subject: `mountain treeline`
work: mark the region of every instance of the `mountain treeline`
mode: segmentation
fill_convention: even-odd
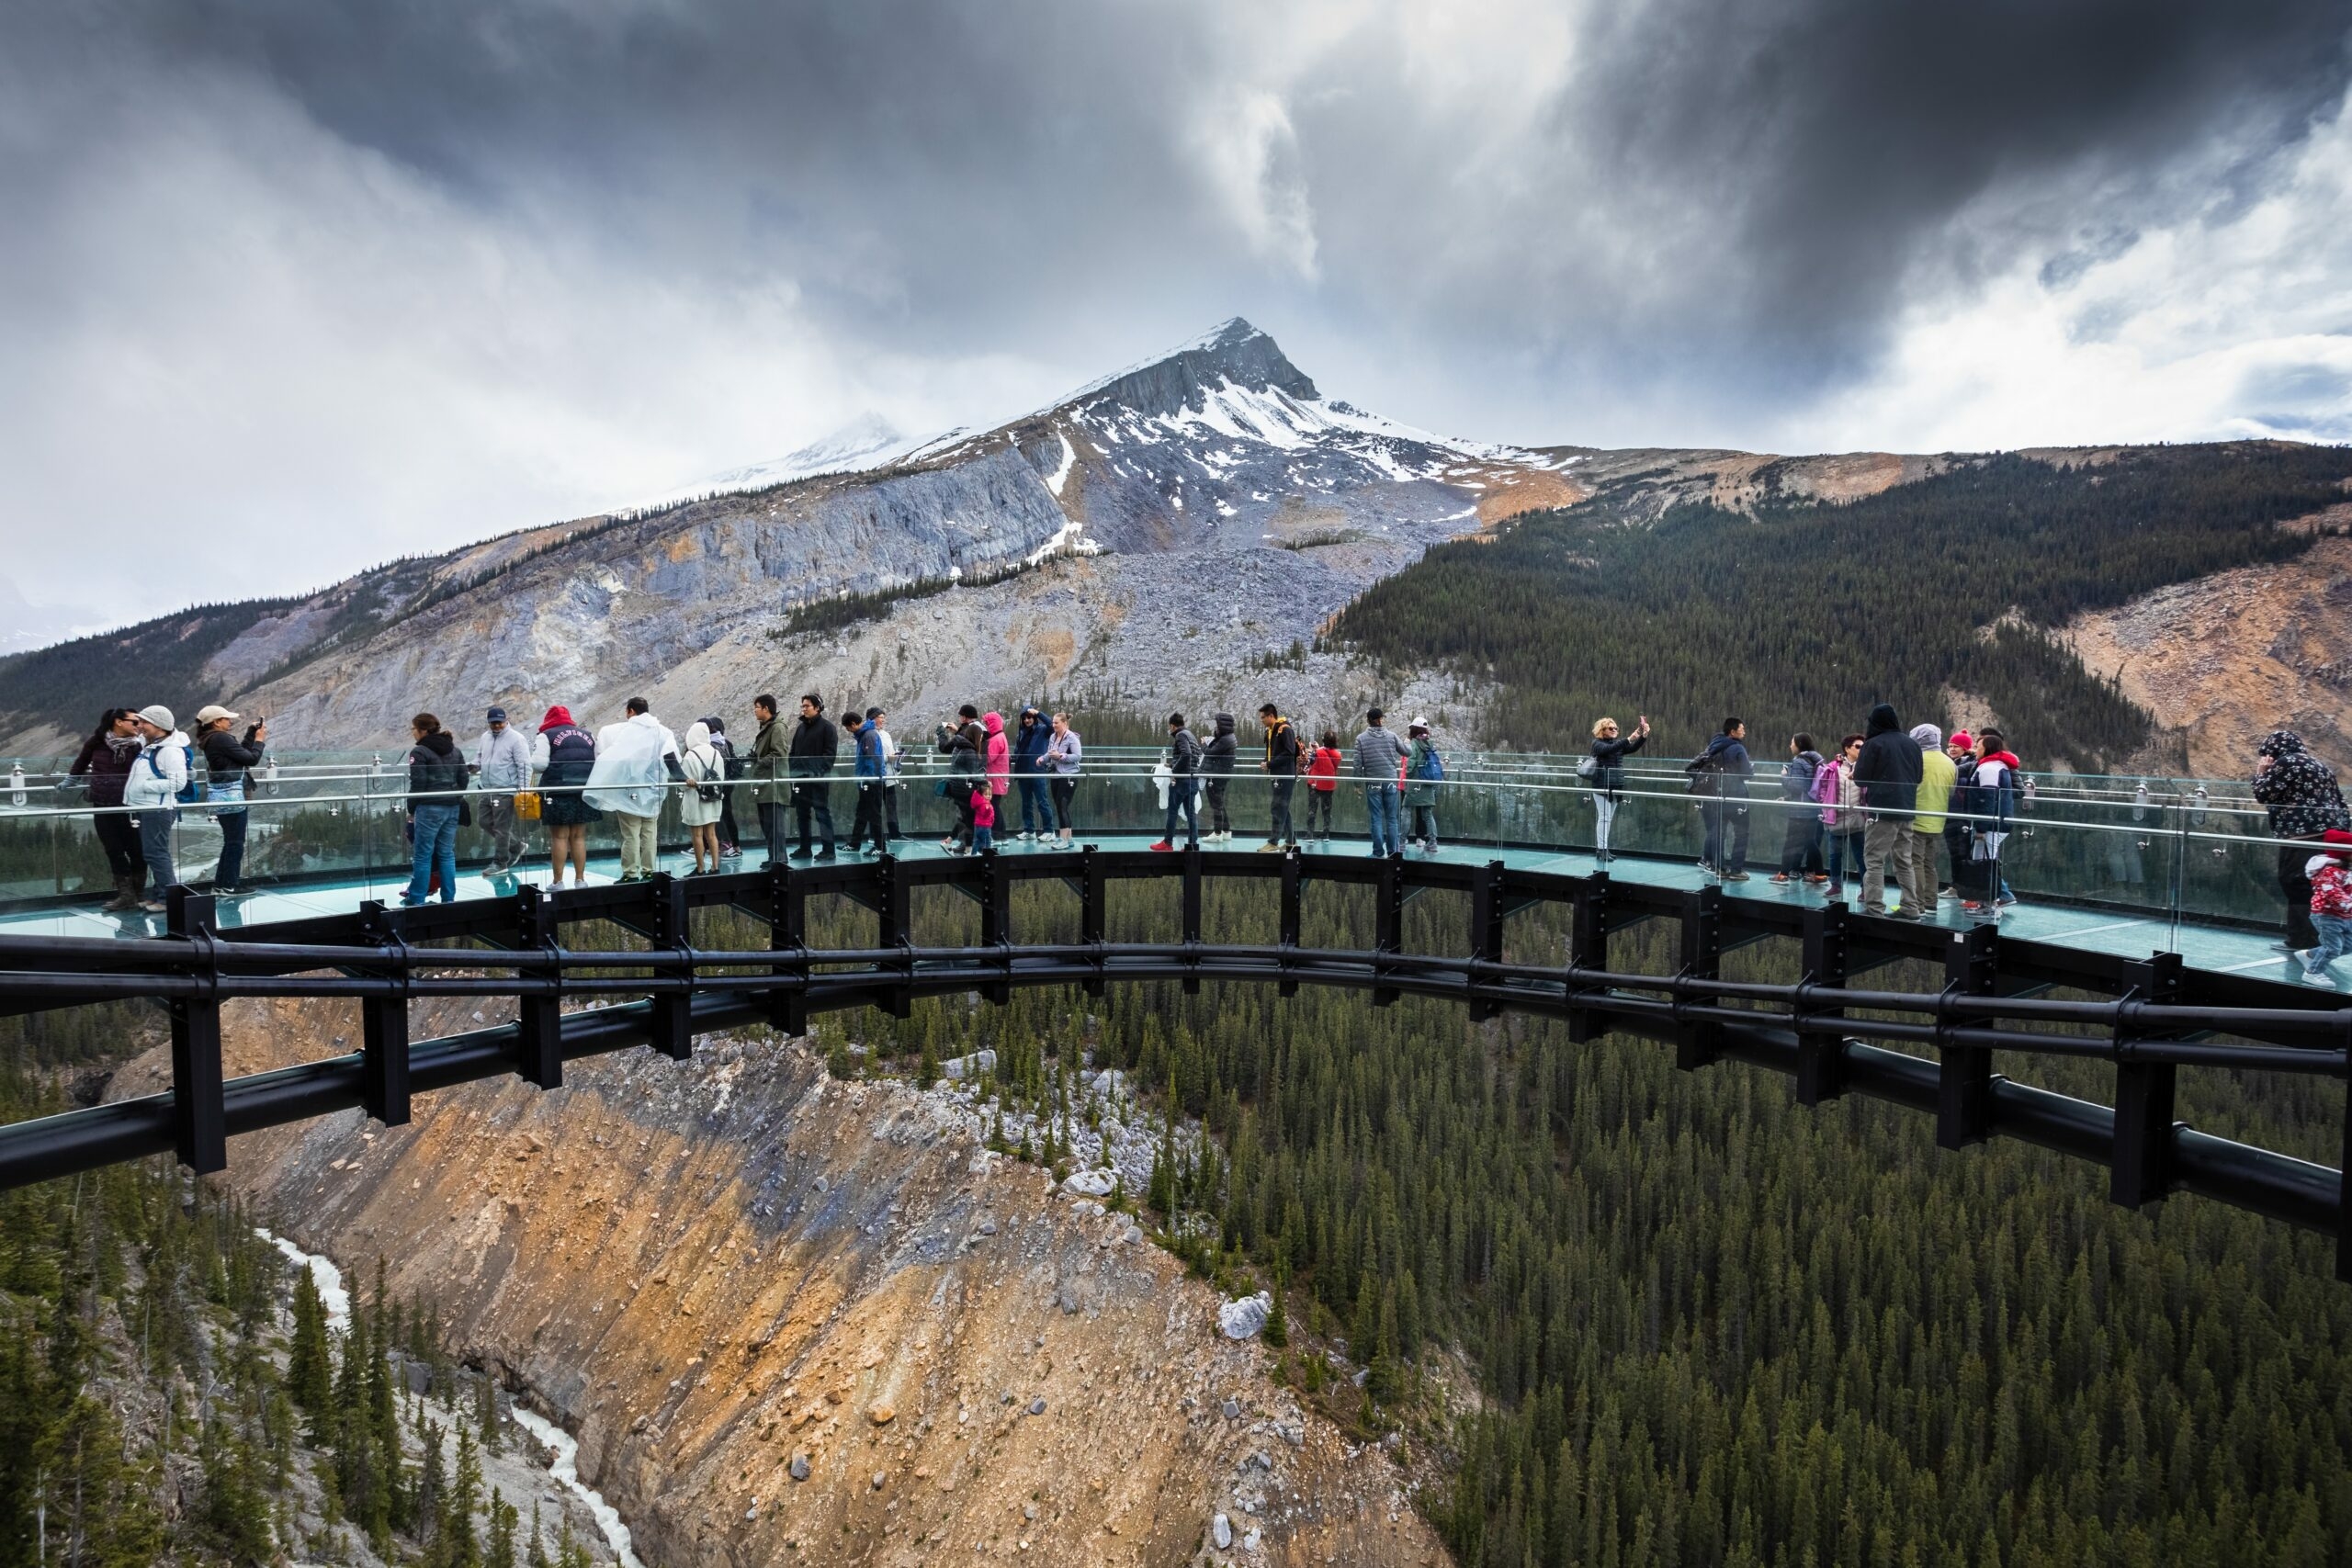
[[[1665,754],[1691,754],[1730,713],[1750,721],[1750,749],[1772,756],[1799,729],[1832,743],[1880,700],[1893,701],[1906,722],[1949,722],[1948,692],[1984,698],[2030,765],[2112,766],[2150,739],[2151,719],[2049,634],[2079,612],[2115,605],[2161,586],[2300,553],[2312,536],[2276,525],[2344,500],[2352,449],[2270,443],[2131,449],[2103,462],[2057,466],[2017,455],[1995,456],[1841,505],[1792,500],[1770,488],[1752,517],[1703,503],[1673,506],[1653,525],[1633,522],[1630,494],[1606,491],[1582,505],[1521,518],[1487,541],[1452,543],[1368,590],[1336,623],[1338,639],[1400,665],[1439,661],[1500,684],[1489,725],[1504,745],[1582,750],[1597,716],[1650,715]]]
[[[1451,1005],[1409,999],[1378,1010],[1356,994],[1210,985],[1191,998],[1173,984],[1115,988],[1104,998],[1023,992],[1003,1010],[922,1002],[903,1023],[864,1013],[842,1025],[911,1064],[992,1045],[1010,1102],[1070,1115],[1066,1075],[1081,1047],[1168,1092],[1216,1136],[1151,1193],[1205,1228],[1166,1215],[1177,1247],[1229,1290],[1287,1281],[1285,1323],[1345,1349],[1365,1374],[1361,1396],[1305,1345],[1282,1373],[1370,1435],[1396,1424],[1450,1450],[1452,1482],[1421,1500],[1464,1563],[1482,1567],[1987,1568],[2332,1563],[2352,1560],[2352,1302],[2324,1240],[2190,1197],[2137,1214],[2108,1204],[2102,1170],[2014,1142],[1939,1153],[1929,1119],[1870,1100],[1804,1111],[1780,1077],[1732,1064],[1685,1076],[1663,1046],[1622,1036],[1573,1046],[1559,1027],[1521,1018],[1474,1028]],[[2317,1078],[2185,1072],[2180,1114],[2198,1126],[2322,1161],[2340,1152],[2342,1088]],[[2009,1076],[2097,1100],[2111,1098],[2112,1074],[2095,1063],[2003,1058]],[[1307,903],[1310,945],[1368,946],[1369,908],[1331,897]],[[1428,895],[1408,908],[1408,948],[1458,952],[1462,903]],[[1240,941],[1272,922],[1265,899],[1211,886],[1208,926]],[[1168,939],[1173,911],[1137,897],[1114,940]],[[1625,965],[1670,972],[1672,941],[1654,927],[1623,939]],[[1770,944],[1734,956],[1739,978],[1793,978],[1793,956]],[[1015,907],[1022,940],[1053,940],[1057,905],[1034,898]],[[1476,1395],[1436,1407],[1457,1354],[1475,1366]],[[1513,931],[1555,952],[1561,934],[1528,913]]]
[[[387,1300],[379,1270],[372,1298],[355,1289],[350,1328],[333,1329],[309,1269],[292,1276],[241,1204],[158,1159],[0,1193],[0,1568],[147,1568],[156,1563],[258,1565],[347,1559],[337,1541],[345,1527],[368,1540],[378,1561],[429,1568],[589,1568],[591,1555],[569,1528],[539,1529],[484,1483],[479,1446],[496,1450],[503,1425],[486,1380],[460,1380],[442,1358],[439,1321],[430,1309]],[[0,1021],[0,1123],[67,1110],[67,1085],[104,1073],[141,1040],[138,1007],[114,1004]],[[447,1418],[436,1423],[404,1377],[403,1362],[423,1363]]]

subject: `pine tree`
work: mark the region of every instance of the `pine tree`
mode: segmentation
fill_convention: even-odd
[[[313,1434],[319,1431],[318,1422],[329,1413],[333,1393],[333,1373],[323,1304],[311,1267],[306,1263],[296,1277],[292,1306],[293,1325],[287,1372],[288,1391],[299,1408],[311,1419]]]
[[[483,1560],[484,1568],[518,1568],[516,1554],[516,1540],[519,1512],[505,1501],[498,1489],[493,1487],[491,1494],[489,1535]]]
[[[480,1381],[476,1411],[476,1424],[481,1436],[481,1446],[484,1454],[494,1457],[501,1453],[501,1422],[495,1383],[486,1371]]]
[[[525,1557],[525,1568],[552,1568],[546,1549],[539,1503],[535,1498]]]

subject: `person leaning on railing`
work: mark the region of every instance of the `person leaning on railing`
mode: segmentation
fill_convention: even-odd
[[[146,875],[135,821],[123,810],[124,786],[142,745],[134,711],[127,707],[107,708],[92,735],[85,740],[69,771],[71,776],[87,779],[88,802],[94,809],[93,825],[112,874],[114,896],[103,908],[113,913],[139,908]]]
[[[2317,945],[2318,938],[2310,916],[2312,886],[2304,867],[2313,853],[2310,846],[2328,830],[2352,829],[2352,820],[2333,771],[2312,755],[2296,732],[2283,729],[2271,732],[2259,743],[2252,789],[2255,799],[2267,808],[2270,837],[2284,840],[2278,852],[2278,880],[2287,905],[2282,951],[2298,957]]]

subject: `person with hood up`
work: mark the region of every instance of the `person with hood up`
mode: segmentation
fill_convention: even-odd
[[[2306,859],[2301,872],[2312,887],[2307,911],[2314,930],[2314,943],[2301,955],[2304,983],[2334,990],[2335,982],[2328,968],[2334,960],[2352,951],[2352,830],[2332,828],[2320,834],[2321,852]]]
[[[1040,709],[1030,705],[1022,708],[1011,748],[1012,770],[1018,786],[1021,812],[1020,840],[1028,841],[1051,836],[1054,825],[1048,795],[1044,758],[1052,733]]]
[[[485,731],[478,738],[472,762],[478,784],[484,793],[479,802],[480,825],[492,840],[492,853],[484,873],[494,877],[511,871],[526,855],[525,831],[514,809],[514,795],[529,787],[531,748],[513,727],[503,705],[487,709]]]
[[[1932,919],[1938,899],[1951,886],[1938,877],[1937,849],[1944,838],[1957,771],[1946,751],[1940,728],[1924,722],[1910,730],[1911,739],[1920,747],[1922,774],[1917,794],[1912,866],[1916,882],[1904,886],[1903,896],[1906,907],[1916,908],[1922,919]]]
[[[858,795],[847,849],[850,853],[858,853],[870,838],[872,852],[877,856],[888,852],[885,827],[885,798],[887,792],[887,766],[878,723],[863,717],[854,707],[846,711],[843,722],[851,732],[854,753],[853,773]]]
[[[1214,733],[1203,748],[1202,774],[1212,829],[1204,838],[1210,842],[1228,842],[1233,837],[1227,802],[1230,780],[1235,771],[1238,749],[1236,719],[1230,714],[1219,712],[1213,715]]]
[[[2281,841],[2278,851],[2278,880],[2288,905],[2281,950],[2297,956],[2316,945],[2317,934],[2310,919],[2311,886],[2303,869],[2312,852],[2309,846],[2330,829],[2352,829],[2352,823],[2334,772],[2308,750],[2297,732],[2280,729],[2267,735],[2257,747],[2257,761],[2252,783],[2253,797],[2267,808],[2269,836]]]
[[[735,812],[737,790],[732,782],[743,777],[746,761],[736,753],[726,733],[723,719],[717,716],[708,716],[699,720],[708,733],[710,745],[721,759],[724,776],[729,782],[722,788],[719,818],[716,826],[720,857],[725,861],[740,858],[740,829]]]
[[[1849,869],[1858,884],[1862,874],[1862,842],[1865,830],[1860,817],[1860,795],[1853,781],[1853,770],[1866,738],[1856,733],[1843,738],[1836,755],[1826,760],[1815,773],[1812,798],[1820,805],[1827,897],[1842,897],[1846,874]]]
[[[1998,909],[2017,902],[2000,872],[2001,853],[2009,832],[2006,825],[2014,812],[2019,766],[2018,759],[2006,748],[2005,738],[1998,729],[1987,728],[1976,737],[1976,760],[1969,792],[1973,832],[1971,852],[1980,881],[1977,898],[1964,901],[1963,908],[1972,915],[1990,915],[1997,919]]]
[[[1605,866],[1610,854],[1611,834],[1625,777],[1624,758],[1643,749],[1651,729],[1645,715],[1638,716],[1636,728],[1630,737],[1621,737],[1619,722],[1609,716],[1597,720],[1592,728],[1590,779],[1596,815],[1595,852],[1597,863]]]
[[[246,802],[251,769],[261,765],[266,748],[266,720],[249,727],[242,741],[232,732],[239,715],[215,704],[198,710],[196,743],[206,762],[208,776],[206,799],[222,836],[222,849],[207,890],[218,897],[242,894],[242,872],[249,819]]]
[[[695,863],[692,874],[707,874],[719,871],[722,847],[719,827],[725,796],[725,761],[705,721],[691,724],[677,761],[686,787],[680,794],[680,821],[689,830]]]
[[[671,781],[681,778],[676,737],[651,714],[646,698],[633,697],[626,701],[624,721],[600,728],[596,737],[596,755],[583,798],[590,806],[616,816],[620,836],[621,883],[648,880],[659,866],[658,829],[660,815]]]
[[[1011,746],[1001,714],[993,710],[982,715],[981,723],[983,733],[982,752],[989,791],[998,819],[1002,820],[1004,798],[1011,791]]]
[[[69,776],[86,778],[94,830],[107,861],[113,882],[114,897],[102,907],[107,912],[130,911],[140,907],[146,876],[136,822],[122,808],[125,785],[142,746],[136,712],[129,707],[108,707],[69,769]]]
[[[1744,719],[1728,716],[1702,756],[1687,765],[1701,800],[1705,830],[1701,867],[1728,883],[1747,881],[1746,867],[1750,830],[1748,795],[1754,764],[1744,743],[1746,729]]]
[[[1824,824],[1811,803],[1814,781],[1824,761],[1810,733],[1800,732],[1790,742],[1790,758],[1782,765],[1780,783],[1781,797],[1787,813],[1780,867],[1771,880],[1777,884],[1798,883],[1810,876],[1816,881],[1823,880],[1821,841]]]
[[[812,858],[812,816],[820,845],[813,858],[829,862],[836,857],[835,835],[831,812],[830,778],[838,759],[839,730],[824,714],[822,699],[811,692],[800,700],[800,719],[789,741],[788,759],[793,784],[793,801],[798,844],[787,858],[803,860]]]
[[[1305,750],[1300,736],[1272,701],[1263,704],[1258,713],[1264,731],[1264,752],[1261,769],[1271,778],[1270,832],[1260,852],[1279,852],[1286,847],[1296,848],[1298,841],[1293,817],[1293,798],[1298,775],[1306,771]]]
[[[141,857],[147,870],[148,894],[140,906],[148,914],[165,911],[164,894],[179,881],[171,853],[171,830],[176,819],[175,799],[189,783],[189,739],[178,729],[171,709],[153,704],[138,711],[135,721],[141,741],[123,786],[122,804],[135,815]]]
[[[604,815],[584,800],[582,791],[593,774],[596,753],[595,738],[576,724],[567,705],[558,704],[548,707],[532,746],[531,763],[538,772],[537,787],[541,796],[541,822],[548,834],[553,887],[562,887],[566,863],[571,866],[573,886],[585,886],[588,826]]]
[[[1871,710],[1866,725],[1864,744],[1852,773],[1866,809],[1864,866],[1860,900],[1863,912],[1885,916],[1884,889],[1890,870],[1904,902],[1894,917],[1909,919],[1922,919],[1923,909],[1905,897],[1913,883],[1912,847],[1917,840],[1911,825],[1922,771],[1920,747],[1900,725],[1894,707],[1881,702]]]
[[[1375,706],[1367,711],[1366,727],[1356,739],[1356,771],[1363,783],[1373,859],[1402,853],[1399,783],[1407,755],[1406,745],[1385,726],[1385,712]]]
[[[1190,732],[1181,713],[1168,716],[1169,750],[1160,765],[1169,774],[1162,838],[1149,847],[1156,852],[1173,852],[1173,837],[1180,811],[1187,825],[1189,847],[1197,848],[1201,841],[1198,823],[1196,792],[1204,751],[1197,739]]]
[[[412,842],[412,878],[400,901],[405,907],[424,905],[436,885],[444,903],[457,900],[456,842],[469,776],[467,761],[435,715],[421,712],[412,718],[413,746],[406,758],[409,773],[407,818]]]
[[[1427,856],[1434,856],[1438,850],[1436,807],[1442,767],[1427,719],[1417,716],[1408,725],[1409,750],[1403,800],[1407,819],[1407,842],[1419,848]]]

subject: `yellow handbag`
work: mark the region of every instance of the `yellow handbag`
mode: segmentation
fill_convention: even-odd
[[[514,807],[516,818],[521,820],[536,821],[541,818],[541,796],[537,792],[518,792],[514,797]]]

